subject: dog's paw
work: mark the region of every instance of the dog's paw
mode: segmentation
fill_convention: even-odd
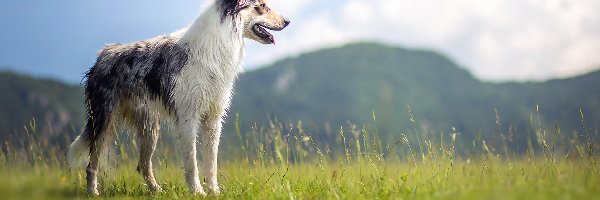
[[[190,190],[190,191],[193,196],[207,196],[207,195],[206,191],[205,193],[202,187],[196,187]]]
[[[159,193],[163,192],[163,189],[159,186],[161,185],[156,185],[151,187],[150,186],[150,191],[153,193]]]
[[[97,197],[99,196],[99,192],[98,191],[96,188],[88,188],[87,192],[88,194],[88,196],[93,197]]]
[[[210,186],[209,189],[210,194],[212,194],[219,195],[221,192],[221,190],[219,186],[217,185],[213,185],[215,186]]]
[[[202,190],[198,190],[200,191],[196,191],[192,192],[192,195],[195,196],[200,196],[204,197],[207,196],[207,193]]]

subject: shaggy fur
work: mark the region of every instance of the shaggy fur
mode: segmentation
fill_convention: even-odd
[[[266,44],[275,43],[274,37],[265,29],[281,30],[288,25],[289,21],[266,6],[264,0],[216,0],[188,29],[168,35],[128,44],[110,44],[100,51],[96,62],[86,75],[85,90],[88,118],[83,132],[69,147],[68,155],[69,163],[73,166],[87,162],[87,189],[89,194],[98,195],[97,180],[99,157],[109,144],[114,134],[109,128],[113,125],[126,124],[136,129],[140,147],[140,159],[138,167],[151,191],[161,191],[160,186],[154,178],[151,159],[159,136],[161,119],[171,119],[175,125],[184,162],[185,178],[191,193],[198,194],[205,194],[199,178],[196,155],[196,143],[200,142],[204,161],[204,174],[210,191],[216,193],[220,191],[217,179],[217,155],[222,123],[230,104],[235,78],[242,72],[241,61],[244,56],[244,37]]]

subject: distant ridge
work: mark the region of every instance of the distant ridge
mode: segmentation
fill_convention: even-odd
[[[8,71],[0,71],[0,141],[4,142],[9,141],[16,142],[25,137],[25,127],[32,134],[44,134],[48,139],[43,142],[50,142],[60,144],[66,144],[65,140],[76,132],[81,125],[84,118],[82,90],[80,86],[66,84],[56,80],[49,79],[37,78]]]
[[[224,143],[228,145],[229,137],[234,137],[233,128],[236,112],[240,117],[240,126],[247,132],[253,123],[263,124],[275,119],[282,123],[302,121],[306,129],[314,135],[330,134],[348,123],[373,125],[373,112],[381,138],[386,140],[398,139],[400,134],[414,130],[407,110],[409,105],[417,127],[424,134],[448,134],[453,128],[462,134],[459,139],[466,145],[476,138],[483,138],[498,134],[514,133],[514,147],[523,151],[530,136],[532,118],[546,127],[553,127],[557,123],[564,134],[580,133],[597,130],[600,122],[600,70],[577,77],[530,83],[490,83],[480,81],[446,57],[433,51],[407,49],[372,43],[357,43],[340,47],[320,50],[281,60],[272,65],[241,75],[236,85],[236,92],[227,122]],[[25,126],[35,117],[37,133],[51,135],[52,142],[67,144],[66,140],[77,134],[84,118],[82,90],[81,86],[65,84],[58,81],[42,79],[9,72],[0,72],[0,141],[18,138],[23,134]],[[584,123],[581,118],[580,109],[584,114]],[[329,137],[320,137],[325,141]],[[496,110],[499,118],[497,122]]]
[[[575,131],[584,132],[579,110],[583,110],[588,128],[597,129],[600,118],[600,71],[572,78],[529,83],[504,83],[498,84],[479,81],[446,57],[433,51],[404,49],[373,43],[356,43],[337,48],[326,49],[301,55],[291,59],[285,59],[270,66],[242,75],[236,89],[236,94],[231,112],[238,113],[243,122],[264,122],[276,118],[284,122],[301,120],[306,124],[313,124],[316,130],[323,131],[325,121],[338,128],[349,122],[360,124],[372,122],[372,111],[377,115],[377,127],[388,139],[399,139],[399,134],[412,130],[413,126],[409,120],[408,105],[415,118],[417,127],[428,130],[437,134],[450,132],[453,126],[462,134],[461,138],[467,143],[477,137],[484,137],[505,132],[510,128],[521,137],[517,146],[524,148],[526,140],[526,132],[531,133],[530,116],[539,114],[536,110],[539,104],[540,124],[551,127],[557,121],[562,131],[569,134]],[[500,119],[496,124],[496,110]]]

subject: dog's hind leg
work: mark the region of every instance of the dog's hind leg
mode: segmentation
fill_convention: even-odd
[[[178,139],[182,156],[184,167],[185,178],[188,185],[189,191],[193,194],[197,194],[206,195],[200,182],[198,174],[196,146],[197,141],[198,121],[200,121],[193,117],[186,117],[178,116],[177,126],[179,137]]]
[[[102,154],[109,144],[109,142],[112,137],[112,133],[106,129],[100,129],[96,138],[90,145],[90,160],[88,165],[86,169],[87,181],[87,191],[89,195],[95,196],[99,196],[98,187],[98,183],[97,178],[99,166],[100,159],[100,155]]]
[[[109,130],[112,123],[112,113],[113,107],[111,101],[99,101],[105,98],[89,98],[88,102],[89,104],[88,113],[88,117],[83,135],[85,140],[89,142],[89,163],[86,169],[87,191],[89,195],[95,196],[99,196],[97,179],[100,157],[110,143],[114,132]]]
[[[102,146],[103,145],[98,145],[94,143],[93,142],[90,146],[90,158],[89,163],[86,169],[87,191],[88,195],[97,196],[99,195],[98,188],[97,190],[98,185],[97,178],[99,163],[99,155],[101,151],[98,150],[98,146]]]
[[[160,185],[156,182],[153,171],[152,158],[154,152],[157,144],[160,132],[160,122],[157,114],[153,114],[146,109],[141,110],[136,113],[135,121],[137,132],[138,139],[140,143],[140,158],[139,163],[137,169],[142,175],[145,181],[149,188],[153,192],[158,192],[162,191]]]

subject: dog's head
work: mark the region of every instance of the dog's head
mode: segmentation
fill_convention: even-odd
[[[284,29],[291,22],[275,11],[270,9],[267,5],[265,0],[222,0],[225,7],[229,7],[229,12],[226,8],[226,15],[233,15],[239,17],[244,27],[239,27],[243,32],[243,36],[264,44],[275,44],[275,37],[267,30],[279,31]]]

